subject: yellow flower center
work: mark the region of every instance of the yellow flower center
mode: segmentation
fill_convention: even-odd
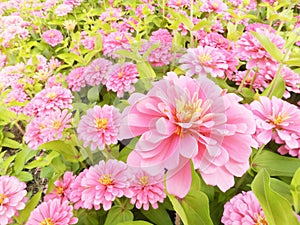
[[[50,99],[53,99],[57,96],[55,92],[50,92],[46,94],[46,97]]]
[[[100,177],[99,182],[100,184],[105,185],[111,185],[113,183],[113,179],[111,178],[111,174],[104,174]]]
[[[55,191],[56,189],[56,193],[57,195],[61,195],[65,192],[64,191],[63,187],[59,186],[60,187],[56,187]]]
[[[202,64],[206,64],[207,62],[211,61],[211,55],[207,54],[203,54],[198,57],[200,58],[198,58],[200,63]]]
[[[268,225],[268,223],[265,218],[266,217],[263,217],[260,215],[259,214],[256,222],[255,225]]]
[[[284,114],[284,115],[280,113],[273,119],[273,124],[275,125],[279,125],[286,120],[290,118],[287,114]]]
[[[96,118],[95,121],[95,125],[97,129],[106,129],[107,127],[108,120],[105,118],[100,118],[102,119]]]
[[[59,129],[60,128],[62,124],[59,120],[55,120],[52,124],[52,127],[55,129]]]
[[[141,185],[146,186],[148,183],[148,176],[143,176],[139,178],[139,181]]]
[[[2,205],[3,201],[8,197],[3,194],[0,194],[0,205]]]
[[[55,224],[52,220],[51,218],[47,218],[43,220],[40,224],[41,225],[55,225]]]
[[[118,77],[121,78],[122,78],[123,74],[123,72],[122,71],[118,73]]]
[[[45,128],[47,127],[43,124],[40,124],[40,130],[44,129]]]

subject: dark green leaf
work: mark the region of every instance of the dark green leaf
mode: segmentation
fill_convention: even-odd
[[[31,169],[35,168],[40,167],[48,166],[54,158],[59,156],[59,153],[55,151],[52,151],[52,152],[44,157],[41,157],[31,162],[27,165],[24,167],[27,169]]]
[[[282,98],[285,91],[285,82],[282,76],[280,75],[279,74],[277,79],[274,78],[267,88],[265,89],[261,95],[264,96],[268,96],[270,99],[273,96],[280,98]]]
[[[99,99],[99,90],[98,86],[93,86],[95,87],[90,88],[87,94],[88,100],[91,102],[97,102]]]
[[[156,225],[173,225],[173,224],[170,218],[168,213],[164,207],[160,205],[158,209],[154,209],[151,207],[150,206],[149,210],[141,210],[142,214],[144,215],[152,222]]]
[[[126,222],[119,223],[116,225],[154,225],[150,223],[145,221],[130,221]]]
[[[106,220],[104,224],[105,225],[117,224],[121,222],[132,221],[134,217],[132,212],[131,211],[127,209],[123,209],[122,207],[118,206],[113,206],[108,212]]]

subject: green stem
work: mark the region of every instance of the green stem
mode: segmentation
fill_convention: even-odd
[[[241,84],[239,86],[237,90],[237,92],[241,92],[242,89],[247,78],[248,78],[250,71],[251,70],[248,70],[243,79],[241,82]]]

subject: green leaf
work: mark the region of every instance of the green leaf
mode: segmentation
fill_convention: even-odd
[[[1,170],[1,174],[4,175],[5,175],[7,171],[10,166],[10,165],[14,159],[15,159],[16,155],[11,155],[13,156],[9,156],[8,159],[7,157],[3,163],[1,163],[1,168],[0,166]]]
[[[26,157],[32,150],[28,148],[26,148],[22,150],[16,154],[15,162],[14,164],[14,168],[15,174],[17,174],[21,172],[24,167],[25,162],[26,158]]]
[[[119,223],[116,225],[154,225],[150,223],[145,221],[130,221],[126,222]]]
[[[104,219],[98,215],[99,213],[97,212],[101,212],[103,211],[99,211],[89,210],[82,209],[78,211],[75,211],[78,213],[74,215],[79,219],[77,224],[75,225],[103,225],[104,221]]]
[[[10,148],[15,149],[16,149],[20,148],[21,144],[16,141],[6,137],[4,137],[4,139],[2,141],[1,146]]]
[[[186,16],[173,10],[168,11],[171,13],[173,17],[178,19],[178,20],[184,24],[184,25],[188,30],[192,30],[194,26],[193,22]]]
[[[20,181],[27,182],[33,180],[33,177],[31,173],[30,172],[22,171],[21,172],[15,175]]]
[[[282,76],[279,74],[277,79],[273,79],[271,83],[269,85],[263,92],[261,95],[264,96],[268,96],[270,99],[273,96],[280,98],[282,98],[285,91],[285,82]]]
[[[144,215],[152,222],[156,225],[173,225],[172,221],[170,218],[168,213],[165,208],[161,205],[158,207],[160,208],[154,209],[151,207],[150,206],[149,210],[141,210],[141,213]]]
[[[132,221],[134,217],[132,212],[131,211],[127,209],[123,209],[122,207],[118,206],[113,206],[108,212],[106,220],[104,224],[105,225],[117,224],[121,222]]]
[[[184,225],[189,225],[188,220],[186,213],[184,209],[178,200],[174,195],[168,195],[169,198],[172,204],[174,209],[176,212],[180,217]]]
[[[285,224],[294,225],[299,225],[298,219],[296,217],[288,201],[283,197],[276,192],[271,189],[270,184],[270,176],[266,170],[261,170],[256,176],[252,184],[252,189],[254,193],[259,201],[263,210],[269,225],[281,225]]]
[[[205,19],[203,19],[195,25],[192,30],[193,31],[197,31],[203,28],[203,29],[207,30],[211,30],[210,29],[213,24],[212,21]]]
[[[279,62],[281,62],[283,60],[284,56],[282,52],[266,35],[257,33],[252,31],[251,32],[251,33],[261,44],[265,49],[273,58]]]
[[[53,159],[59,156],[59,153],[55,151],[51,151],[50,154],[49,154],[44,157],[42,157],[33,161],[24,167],[27,169],[32,169],[34,168],[48,166],[50,164]]]
[[[149,62],[143,61],[145,62],[139,62],[136,64],[137,68],[137,69],[139,73],[140,78],[142,78],[152,80],[156,77],[156,74],[153,69]]]
[[[300,161],[299,159],[290,157],[282,156],[278,154],[271,152],[272,151],[263,150],[260,154],[255,156],[251,164],[253,169],[256,171],[259,171],[263,169],[266,169],[271,176],[283,176],[292,177],[296,171],[300,166]]]
[[[97,102],[99,99],[99,87],[97,86],[93,86],[95,87],[90,88],[87,94],[88,100],[91,102]]]
[[[290,185],[280,180],[274,178],[270,178],[270,185],[272,189],[283,197],[287,199],[291,205],[293,204],[293,200],[292,195],[290,191]]]
[[[31,212],[35,209],[39,202],[41,198],[42,191],[40,191],[34,195],[27,203],[24,209],[22,210],[17,218],[19,224],[24,224],[27,220],[29,217]]]
[[[84,59],[80,56],[74,53],[63,53],[58,55],[57,56],[57,57],[65,61],[67,64],[72,65],[74,61],[74,60],[81,63],[84,63]]]
[[[298,213],[300,212],[300,166],[294,175],[290,185],[290,190],[292,194],[293,199],[293,203],[295,211]]]
[[[137,61],[139,61],[143,58],[137,53],[135,53],[127,50],[121,49],[122,50],[118,50],[114,52],[114,53],[127,58]]]

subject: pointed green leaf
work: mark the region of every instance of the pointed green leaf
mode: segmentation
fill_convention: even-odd
[[[126,222],[119,223],[116,225],[154,225],[150,223],[145,221],[130,221]]]
[[[97,102],[99,99],[99,90],[98,86],[93,86],[95,87],[90,88],[87,94],[88,100],[91,102]]]
[[[23,168],[25,163],[26,157],[32,150],[28,148],[26,148],[22,150],[16,154],[16,156],[14,166],[14,170],[16,174],[20,173]]]
[[[2,141],[1,146],[10,148],[17,149],[21,147],[21,144],[14,140],[6,137],[4,137],[4,139]]]
[[[139,73],[140,78],[143,78],[152,80],[154,80],[152,79],[156,77],[156,75],[152,67],[149,62],[143,61],[145,62],[139,62],[136,64],[137,68],[137,69]]]
[[[292,194],[293,199],[293,203],[295,211],[298,213],[300,212],[300,166],[294,175],[292,181],[291,180],[290,190]]]
[[[154,209],[151,207],[150,206],[149,210],[141,210],[142,214],[144,215],[152,222],[156,225],[173,225],[173,224],[170,218],[168,213],[165,208],[162,205],[158,207],[160,208]]]
[[[107,217],[104,224],[105,225],[117,224],[121,222],[132,221],[134,217],[132,212],[131,211],[127,209],[123,209],[122,207],[118,206],[113,206],[108,212]]]
[[[280,98],[282,98],[285,91],[285,82],[282,76],[280,75],[279,74],[277,79],[273,79],[272,81],[269,85],[263,92],[261,95],[264,96],[268,96],[270,99],[273,96]]]
[[[169,198],[172,204],[174,209],[176,212],[180,217],[184,225],[189,225],[186,213],[184,209],[177,198],[173,195],[168,195]]]
[[[42,157],[39,159],[35,160],[31,162],[23,168],[30,169],[37,168],[41,167],[48,166],[54,158],[59,156],[59,153],[55,151],[51,151],[49,154],[44,157]]]
[[[20,181],[27,182],[33,180],[33,177],[31,173],[30,172],[22,171],[21,172],[15,175]]]

